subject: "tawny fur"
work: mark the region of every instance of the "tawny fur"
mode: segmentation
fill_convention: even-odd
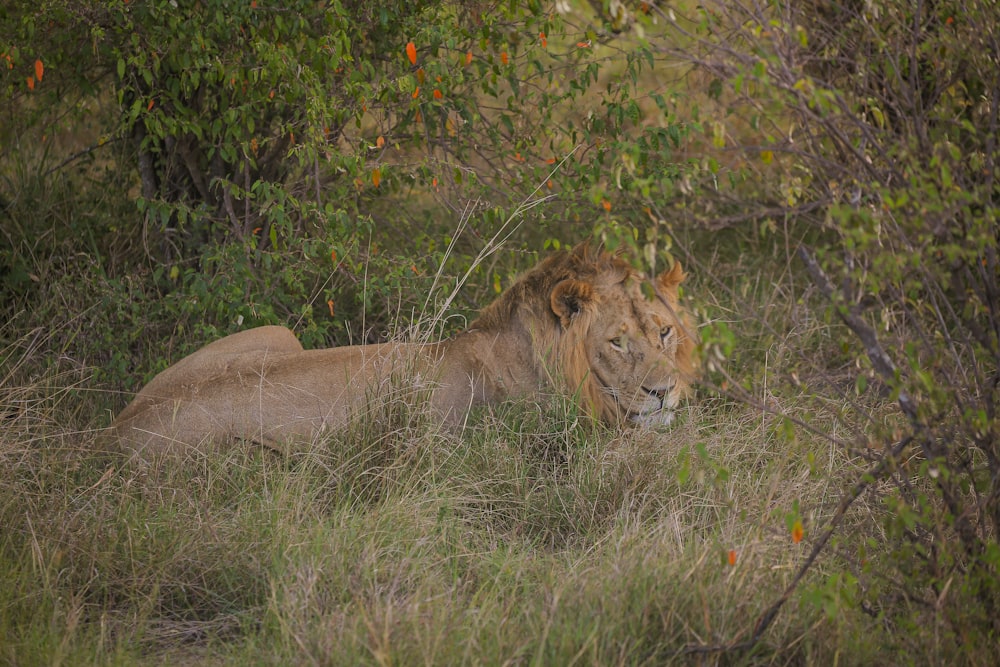
[[[145,386],[111,426],[113,436],[128,450],[144,459],[161,454],[252,441],[287,452],[343,428],[352,418],[362,418],[373,401],[394,400],[416,391],[429,396],[429,408],[437,418],[455,426],[462,423],[473,406],[494,404],[516,397],[536,398],[556,390],[576,397],[585,413],[610,423],[667,424],[694,371],[692,330],[678,303],[678,286],[685,276],[679,264],[654,279],[652,300],[642,294],[643,277],[618,255],[592,251],[584,245],[554,254],[529,271],[481,313],[466,331],[448,340],[431,344],[399,343],[304,350],[290,330],[275,325],[249,330],[215,341],[166,369]]]

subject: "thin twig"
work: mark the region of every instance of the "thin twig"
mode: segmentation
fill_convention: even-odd
[[[838,304],[838,296],[833,285],[810,251],[804,244],[800,244],[796,252],[805,265],[808,273],[821,293],[837,305],[836,311],[841,320],[850,328],[861,341],[868,357],[877,373],[887,381],[895,383],[897,379],[897,369],[894,362],[879,342],[876,332],[860,315],[860,307],[855,304],[849,307],[843,304]],[[918,419],[916,404],[907,392],[900,387],[898,401],[903,413],[915,424]]]
[[[60,170],[71,163],[101,148],[103,148],[122,140],[122,137],[115,137],[102,140],[70,155],[58,164],[50,168],[45,172],[45,176],[48,176],[55,172]]]

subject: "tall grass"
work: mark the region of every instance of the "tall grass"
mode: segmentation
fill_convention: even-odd
[[[202,663],[211,664],[645,664],[684,659],[688,645],[728,641],[751,632],[756,616],[784,589],[806,552],[811,527],[822,525],[857,466],[828,441],[803,435],[792,438],[751,407],[708,397],[687,407],[676,426],[663,432],[605,430],[578,420],[573,408],[557,399],[543,406],[513,405],[482,415],[467,431],[451,434],[391,403],[380,418],[357,424],[305,456],[286,458],[245,450],[199,455],[139,472],[102,453],[101,433],[75,430],[84,421],[88,395],[67,400],[66,392],[86,384],[85,370],[44,363],[45,342],[22,339],[6,345],[2,362],[0,464],[0,660],[17,665]],[[843,654],[852,662],[886,660],[895,642],[882,623],[862,615],[827,614],[821,604],[796,597],[753,653],[689,656],[712,662],[828,662]],[[848,555],[872,534],[862,506],[840,550]],[[784,516],[797,505],[808,531],[804,543],[792,543]],[[808,585],[824,587],[827,575],[845,568],[833,552],[822,561]]]

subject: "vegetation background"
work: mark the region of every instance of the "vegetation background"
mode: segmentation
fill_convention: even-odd
[[[1000,333],[997,206],[1000,90],[1000,8],[991,0],[472,1],[11,0],[0,11],[0,661],[9,664],[636,664],[680,662],[719,664],[997,664],[1000,648]],[[547,250],[588,239],[628,251],[646,271],[679,258],[690,272],[686,302],[700,324],[704,378],[677,426],[664,433],[614,432],[579,420],[572,405],[504,406],[459,435],[444,433],[398,404],[340,434],[314,456],[279,461],[236,450],[142,476],[101,451],[99,432],[153,374],[213,338],[264,323],[290,326],[307,346],[339,345],[406,335],[448,336]]]

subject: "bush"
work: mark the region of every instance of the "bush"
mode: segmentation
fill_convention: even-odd
[[[201,341],[258,323],[291,323],[307,344],[372,340],[390,335],[400,314],[407,320],[454,290],[441,277],[469,274],[478,304],[500,289],[503,277],[529,263],[508,260],[488,268],[476,259],[505,243],[535,249],[595,235],[610,245],[640,244],[651,265],[668,245],[662,220],[625,221],[652,191],[666,186],[683,171],[669,157],[683,134],[662,94],[635,95],[639,78],[653,63],[653,52],[643,41],[611,41],[576,12],[554,13],[540,2],[510,3],[483,13],[484,6],[448,2],[386,3],[377,10],[355,3],[269,5],[157,0],[139,3],[52,3],[44,12],[29,3],[12,4],[0,17],[7,40],[0,49],[9,66],[3,72],[11,148],[3,153],[4,173],[20,229],[7,239],[5,290],[17,301],[26,298],[26,275],[39,270],[24,259],[23,244],[34,233],[47,238],[32,260],[42,266],[84,235],[111,280],[137,272],[149,299],[140,310],[155,329],[177,327],[170,335]],[[31,210],[54,173],[71,189],[106,183],[115,214],[98,222],[72,211],[60,225],[53,211]],[[65,133],[77,129],[83,117],[93,124],[77,152]],[[613,73],[602,71],[601,62],[620,51]],[[580,116],[579,102],[592,99],[595,112]]]
[[[851,387],[838,386],[844,416],[867,426],[846,444],[880,463],[863,485],[891,482],[883,497],[890,554],[861,568],[866,587],[900,575],[903,595],[922,604],[957,642],[971,630],[996,635],[1000,552],[1000,434],[998,430],[1000,337],[1000,274],[998,270],[996,109],[1000,99],[1000,42],[997,38],[1000,12],[993,3],[975,1],[926,5],[890,1],[841,7],[820,3],[755,5],[739,2],[711,3],[676,25],[697,48],[677,55],[714,77],[707,89],[727,115],[714,118],[714,148],[729,148],[727,168],[714,159],[706,163],[707,176],[724,184],[701,214],[710,215],[751,194],[760,204],[743,218],[783,236],[821,297],[815,304],[841,323],[840,342],[853,364]],[[807,358],[787,377],[790,387],[811,376],[806,390],[819,394],[835,369]],[[889,418],[863,398],[876,391],[894,400],[900,410]]]

